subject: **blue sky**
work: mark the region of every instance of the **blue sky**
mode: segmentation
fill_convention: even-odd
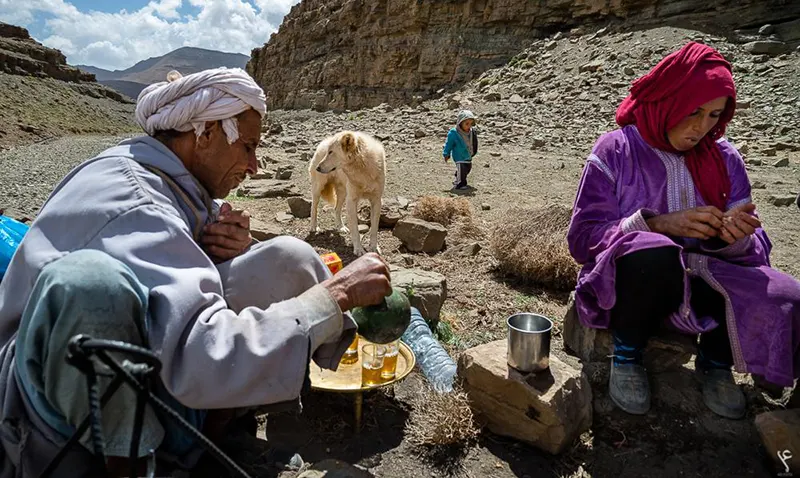
[[[277,29],[286,13],[298,0],[39,0],[0,0],[0,21],[27,27],[34,38],[46,45],[61,50],[70,64],[86,64],[108,69],[125,69],[142,60],[163,54],[184,46],[192,46],[248,54],[252,48],[262,46]]]

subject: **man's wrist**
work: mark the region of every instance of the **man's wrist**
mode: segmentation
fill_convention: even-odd
[[[337,303],[342,312],[348,311],[352,308],[350,302],[349,298],[344,288],[337,284],[333,278],[321,283],[331,296],[333,300]]]

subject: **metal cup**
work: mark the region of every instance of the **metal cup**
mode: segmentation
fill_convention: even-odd
[[[508,365],[524,373],[544,371],[549,367],[549,361],[551,330],[553,325],[552,321],[546,317],[540,315],[528,313],[519,313],[507,318],[508,332],[508,344],[507,359]]]

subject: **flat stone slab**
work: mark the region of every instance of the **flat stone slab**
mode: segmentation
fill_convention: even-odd
[[[488,428],[494,433],[514,438],[553,454],[561,453],[592,424],[592,391],[588,380],[581,370],[574,368],[551,355],[549,370],[535,374],[523,374],[507,366],[507,340],[498,340],[468,350],[459,357],[458,369],[474,410],[486,419]]]
[[[563,321],[563,335],[564,345],[578,357],[585,362],[610,361],[610,356],[613,352],[613,340],[610,331],[606,329],[596,329],[583,326],[579,319],[575,306],[574,291],[570,298],[568,309]],[[667,332],[651,338],[644,352],[645,366],[650,370],[656,372],[682,365],[690,361],[692,355],[696,353],[696,337]]]
[[[251,180],[241,185],[237,191],[237,196],[243,197],[260,198],[269,198],[297,196],[301,195],[296,185],[287,182],[273,179],[259,179],[257,180]]]
[[[277,237],[283,234],[282,228],[276,224],[263,221],[255,218],[251,218],[250,223],[250,228],[251,236],[258,241],[266,241],[275,237]]]

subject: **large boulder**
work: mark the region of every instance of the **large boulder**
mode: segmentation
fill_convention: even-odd
[[[438,273],[416,269],[402,269],[394,268],[391,273],[391,281],[393,286],[404,290],[412,291],[409,298],[412,306],[420,310],[421,314],[429,323],[434,324],[439,320],[442,307],[447,295],[446,277]]]
[[[592,391],[588,380],[581,370],[574,368],[551,355],[549,370],[534,374],[522,374],[507,365],[507,340],[498,340],[468,350],[459,357],[458,370],[473,409],[485,418],[489,430],[497,434],[514,438],[556,455],[567,449],[579,435],[590,427],[592,420]]]
[[[393,231],[393,235],[398,238],[409,251],[416,252],[434,253],[438,252],[443,248],[445,239],[447,235],[447,229],[440,224],[426,221],[412,217],[408,217],[398,221]]]
[[[609,330],[586,327],[580,322],[575,304],[574,291],[569,298],[568,310],[563,320],[562,333],[564,346],[585,362],[607,361],[613,352],[613,339]],[[692,356],[696,351],[696,337],[672,333],[662,332],[650,339],[644,353],[645,366],[650,370],[656,372],[663,371],[689,362]]]

